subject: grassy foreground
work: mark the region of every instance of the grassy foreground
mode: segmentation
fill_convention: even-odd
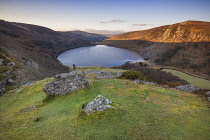
[[[190,83],[190,84],[198,87],[204,89],[210,89],[210,81],[208,80],[202,79],[197,77],[191,76],[182,72],[174,70],[168,69],[163,69],[163,71],[169,72],[176,76],[180,77],[180,78],[185,80]]]
[[[166,89],[161,87],[143,84],[133,84],[130,80],[114,79],[95,80],[93,75],[88,75],[91,84],[88,88],[69,94],[56,97],[44,103],[45,95],[41,88],[48,82],[52,80],[52,78],[46,79],[24,87],[19,92],[15,91],[0,98],[0,139],[5,140],[19,140],[23,139],[46,140],[61,140],[88,139],[97,140],[101,139],[108,140],[130,140],[134,139],[155,140],[161,140],[165,139],[174,140],[208,140],[210,137],[210,112],[207,101],[206,101],[195,95],[188,93],[172,89]],[[81,113],[82,109],[81,108],[82,104],[89,102],[94,99],[98,95],[103,95],[114,102],[115,109],[110,109],[103,112],[97,113],[90,115],[85,115]],[[19,111],[34,105],[37,108],[18,113]],[[41,120],[34,122],[34,118],[38,118]]]

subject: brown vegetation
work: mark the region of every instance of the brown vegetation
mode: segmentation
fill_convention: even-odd
[[[147,30],[131,32],[119,35],[103,41],[98,44],[103,44],[132,50],[136,51],[144,58],[159,65],[170,66],[186,71],[190,71],[199,75],[206,78],[210,79],[210,36],[210,22],[196,21],[188,21],[176,24],[163,26]]]
[[[68,72],[68,67],[63,66],[57,59],[58,54],[66,50],[73,48],[85,46],[92,45],[89,41],[86,41],[68,38],[48,28],[43,27],[39,26],[19,23],[13,23],[0,20],[0,45],[1,53],[0,58],[3,59],[3,63],[0,67],[5,70],[0,72],[0,77],[9,77],[9,79],[1,78],[0,83],[0,94],[2,90],[9,85],[13,88],[21,85],[27,82],[39,80],[47,77],[51,77],[59,73]],[[14,66],[8,66],[10,62],[15,62]]]
[[[183,80],[178,77],[173,75],[170,73],[163,71],[162,71],[158,69],[147,68],[144,66],[139,65],[141,64],[133,64],[128,62],[123,65],[118,67],[113,67],[115,68],[127,70],[135,70],[133,71],[125,73],[127,74],[127,75],[123,77],[128,77],[127,79],[135,80],[135,78],[137,79],[149,81],[152,81],[159,84],[164,85],[168,85],[170,87],[174,87],[176,86],[190,84],[187,81]],[[137,72],[134,71],[139,71],[139,73]]]
[[[167,43],[171,42],[173,43],[192,42],[209,42],[210,40],[210,22],[196,21],[187,21],[179,23],[176,24],[163,26],[150,29],[146,30],[130,32],[113,37],[106,40],[142,40],[156,42],[163,42]]]

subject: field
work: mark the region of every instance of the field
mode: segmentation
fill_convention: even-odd
[[[164,69],[162,70],[168,72],[172,73],[172,74],[177,76],[181,78],[182,79],[186,80],[188,82],[192,85],[196,86],[200,88],[206,89],[210,89],[210,81],[208,80],[202,79],[197,77],[191,76],[187,74],[174,70],[168,69]]]
[[[0,98],[0,139],[4,140],[39,139],[48,140],[91,139],[96,140],[100,139],[109,140],[135,140],[139,139],[150,140],[160,140],[164,139],[173,140],[208,140],[210,137],[210,116],[209,103],[199,96],[173,89],[168,89],[157,86],[142,84],[135,84],[128,80],[114,78],[98,80],[94,78],[94,75],[87,75],[89,81],[91,81],[90,86],[82,90],[64,95],[51,98],[47,100],[42,88],[46,83],[52,80],[52,78],[45,79],[37,82],[31,85],[25,86],[20,90],[15,90],[10,93]],[[91,115],[85,115],[82,111],[82,104],[87,103],[94,99],[98,95],[103,95],[112,101],[116,109],[109,109],[103,112],[96,113]],[[31,106],[35,106],[35,109],[18,112]],[[83,70],[90,70],[93,68],[83,68]],[[40,121],[34,121],[37,117]],[[112,71],[110,68],[108,71]]]

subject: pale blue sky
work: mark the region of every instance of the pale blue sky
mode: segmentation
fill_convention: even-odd
[[[210,0],[0,0],[0,19],[8,21],[20,22],[39,25],[43,26],[48,27],[54,30],[85,30],[89,29],[102,30],[110,30],[114,31],[118,30],[123,31],[129,31],[146,29],[158,26],[176,23],[188,20],[195,20],[210,21]]]

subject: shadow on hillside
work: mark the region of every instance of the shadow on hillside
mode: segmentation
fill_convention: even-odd
[[[170,66],[177,67],[181,69],[187,69],[203,77],[210,78],[210,42],[193,42],[175,43],[171,43],[155,42],[143,40],[104,40],[104,41],[97,43],[100,44],[122,48],[132,50],[137,52],[145,59],[155,63],[162,66]]]

